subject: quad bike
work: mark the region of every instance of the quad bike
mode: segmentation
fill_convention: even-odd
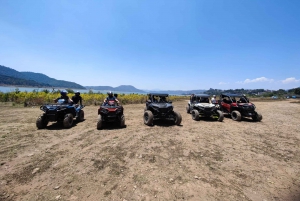
[[[193,120],[198,121],[200,120],[200,117],[209,117],[217,120],[221,122],[222,122],[224,118],[224,114],[219,110],[219,105],[210,103],[209,98],[210,96],[206,94],[195,94],[190,100],[186,108],[187,113],[191,113],[192,117]]]
[[[146,106],[144,110],[144,124],[149,125],[147,126],[153,125],[155,119],[156,120],[164,120],[162,119],[171,120],[175,125],[180,125],[182,118],[180,114],[180,113],[174,111],[173,108],[172,103],[171,101],[167,101],[168,94],[152,93],[148,95],[148,99],[146,102]]]
[[[59,99],[56,104],[46,104],[41,106],[40,109],[45,112],[36,119],[36,125],[38,129],[42,129],[46,127],[49,122],[55,122],[62,123],[65,128],[69,128],[72,126],[74,117],[76,118],[76,120],[80,122],[84,120],[84,111],[82,110],[85,106],[77,106],[64,103],[64,99]]]
[[[123,106],[119,105],[118,104],[115,100],[111,100],[113,101],[109,101],[101,105],[99,109],[98,110],[98,114],[97,129],[99,129],[103,128],[104,124],[107,122],[113,122],[117,123],[120,127],[124,127],[125,125],[125,117],[123,113],[124,109],[123,110]]]

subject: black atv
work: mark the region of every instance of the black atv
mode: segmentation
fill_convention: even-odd
[[[64,103],[64,99],[59,99],[57,103],[55,104],[46,104],[41,106],[40,109],[45,112],[36,119],[36,125],[38,129],[42,129],[46,127],[49,122],[57,122],[62,123],[65,128],[69,128],[72,126],[74,116],[76,120],[80,122],[84,120],[84,111],[82,110],[85,106],[77,106]]]
[[[110,101],[106,102],[108,103],[103,103],[98,110],[98,114],[97,129],[99,129],[103,128],[104,123],[107,122],[117,122],[120,127],[124,127],[125,125],[125,117],[123,113],[124,110],[123,107],[124,106],[118,105],[118,103],[114,100]]]
[[[173,121],[176,125],[180,125],[182,118],[180,114],[180,113],[174,111],[173,109],[172,102],[167,100],[167,99],[169,95],[167,94],[153,93],[146,95],[148,96],[148,100],[146,102],[146,106],[144,110],[144,124],[149,125],[147,126],[153,125],[154,120],[157,120],[164,119]]]
[[[209,117],[217,120],[221,122],[224,118],[224,114],[219,110],[219,106],[214,104],[210,103],[210,96],[206,94],[197,94],[192,97],[191,98],[186,108],[187,113],[191,113],[192,115],[192,119],[198,121],[200,120],[200,117]]]
[[[220,110],[226,115],[231,115],[231,118],[235,121],[241,121],[242,117],[251,117],[253,121],[261,121],[262,119],[262,115],[256,111],[256,106],[252,103],[244,96],[240,94],[222,94],[221,93],[219,102],[220,108]]]

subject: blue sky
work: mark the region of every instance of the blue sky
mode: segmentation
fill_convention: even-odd
[[[134,0],[90,0],[86,1],[72,0],[53,1],[49,0],[38,1],[34,0],[0,0],[0,64],[21,71],[27,71],[43,73],[55,79],[72,81],[85,86],[93,86],[106,85],[115,87],[121,85],[132,85],[140,89],[182,90],[215,88],[220,89],[234,89],[239,88],[252,89],[256,88],[275,89],[288,89],[300,86],[300,0],[280,0],[152,0],[146,1]]]

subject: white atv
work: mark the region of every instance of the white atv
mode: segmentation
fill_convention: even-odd
[[[200,117],[207,117],[215,119],[221,122],[222,122],[224,118],[224,114],[219,110],[219,105],[210,103],[209,95],[205,94],[196,94],[198,95],[191,96],[191,98],[186,108],[187,113],[191,113],[193,121],[194,120],[199,121],[200,119]]]

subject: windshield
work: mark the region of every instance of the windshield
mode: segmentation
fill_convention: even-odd
[[[196,102],[201,103],[209,103],[210,102],[208,97],[196,97]]]
[[[165,103],[169,102],[168,97],[164,96],[153,96],[151,97],[150,98],[150,99],[152,102],[161,103]],[[151,99],[152,98],[152,101]]]

